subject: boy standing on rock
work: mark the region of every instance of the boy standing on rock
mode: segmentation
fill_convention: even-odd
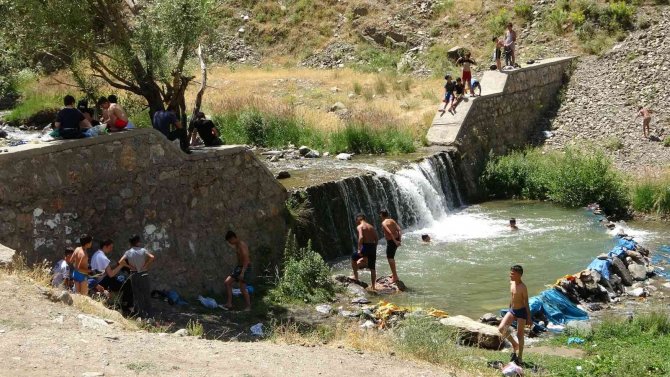
[[[382,210],[380,214],[382,221],[382,227],[387,244],[386,253],[387,258],[392,274],[392,282],[396,282],[399,280],[396,269],[395,256],[397,250],[401,245],[401,231],[400,227],[394,219],[390,218],[389,214],[387,210]]]
[[[498,330],[501,333],[503,340],[509,339],[512,344],[514,351],[511,356],[511,360],[519,365],[522,363],[524,343],[524,327],[532,325],[531,313],[529,308],[527,288],[521,279],[523,272],[523,267],[519,265],[515,265],[511,267],[509,276],[511,281],[510,288],[511,297],[509,310],[499,325]],[[514,340],[509,331],[509,326],[516,320],[517,324],[517,334],[518,342]]]
[[[378,238],[375,228],[367,222],[366,218],[363,214],[359,214],[356,218],[358,237],[358,244],[357,251],[354,252],[351,257],[352,261],[353,277],[354,280],[359,281],[358,273],[358,269],[368,267],[371,272],[371,289],[375,291],[376,275],[376,254]]]
[[[645,138],[648,138],[650,133],[651,110],[647,108],[640,106],[636,115],[635,119],[636,121],[638,117],[642,116],[643,118],[643,134]]]

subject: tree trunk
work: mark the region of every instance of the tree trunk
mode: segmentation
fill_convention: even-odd
[[[197,54],[199,59],[202,77],[200,88],[197,94],[192,114],[191,125],[195,120],[200,110],[204,93],[206,89],[207,77],[207,69],[202,50],[202,45],[198,45]]]

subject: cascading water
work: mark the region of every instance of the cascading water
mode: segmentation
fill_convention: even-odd
[[[311,229],[301,232],[301,239],[311,238],[316,249],[326,256],[331,257],[345,254],[352,251],[355,243],[355,216],[360,213],[365,214],[373,224],[380,225],[379,212],[383,209],[388,210],[404,229],[415,227],[427,227],[444,218],[450,212],[464,204],[461,195],[453,162],[447,153],[439,153],[393,173],[375,168],[371,173],[307,188],[305,193],[311,204],[313,212]]]

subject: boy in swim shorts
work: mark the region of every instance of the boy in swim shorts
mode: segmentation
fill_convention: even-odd
[[[378,238],[375,228],[366,221],[366,217],[362,214],[358,214],[356,218],[358,237],[358,244],[357,251],[353,253],[351,257],[352,261],[353,279],[358,281],[358,269],[368,267],[371,272],[371,289],[375,291],[376,273],[376,253]]]
[[[80,237],[80,246],[76,248],[71,258],[71,262],[73,270],[73,274],[72,276],[76,292],[83,295],[88,295],[88,278],[90,274],[87,251],[92,247],[92,237],[86,234],[85,234]]]
[[[446,108],[450,103],[450,101],[453,101],[453,94],[455,87],[455,83],[450,75],[446,75],[445,78],[446,82],[444,87],[445,91],[444,98],[443,100],[444,104],[443,108],[438,111],[442,113],[443,115],[446,110]]]
[[[511,360],[520,365],[522,362],[524,343],[524,327],[532,325],[531,313],[529,308],[527,288],[521,279],[523,272],[522,266],[518,265],[513,265],[510,270],[510,289],[511,297],[509,310],[499,325],[498,330],[501,333],[503,340],[509,340],[513,347],[514,351],[511,356]],[[509,331],[509,326],[516,320],[517,324],[517,335],[518,341],[515,340]]]

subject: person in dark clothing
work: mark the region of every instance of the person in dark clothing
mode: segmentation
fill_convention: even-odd
[[[171,141],[179,139],[181,148],[185,153],[190,154],[188,137],[186,131],[178,119],[174,110],[171,106],[166,110],[160,110],[155,113],[152,120],[153,128],[157,130],[163,134]]]
[[[223,145],[222,141],[219,137],[218,131],[214,124],[211,120],[206,119],[204,112],[199,112],[196,117],[196,118],[191,124],[188,131],[190,136],[191,145],[194,145],[196,141],[196,133],[193,129],[197,130],[197,135],[199,135],[203,142],[205,146],[218,146]]]
[[[70,95],[66,95],[64,98],[64,108],[58,112],[54,128],[59,130],[60,136],[64,139],[76,139],[85,137],[84,131],[91,128],[91,124],[85,118],[81,111],[75,108],[75,103],[76,101],[74,97]]]
[[[140,237],[134,234],[129,240],[131,248],[126,252],[119,262],[119,265],[127,266],[131,269],[130,281],[133,293],[134,311],[140,318],[149,318],[153,316],[150,299],[150,283],[148,269],[155,259],[154,255],[140,245]]]
[[[92,126],[97,126],[101,124],[101,122],[95,119],[94,116],[94,110],[91,108],[86,108],[82,110],[81,110],[86,120],[89,121]]]

